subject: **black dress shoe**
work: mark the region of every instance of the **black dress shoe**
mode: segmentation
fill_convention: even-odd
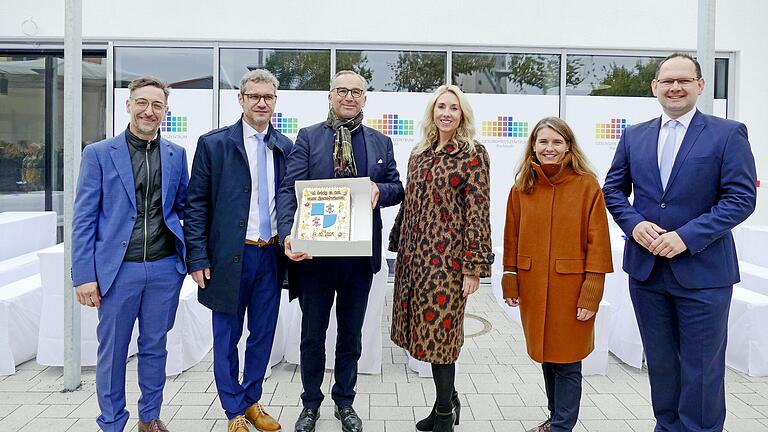
[[[295,432],[314,432],[316,423],[319,417],[319,409],[304,408],[301,412],[295,424]]]
[[[334,416],[341,421],[342,428],[343,432],[363,432],[363,426],[362,421],[356,413],[352,406],[339,407],[337,404],[334,410]]]

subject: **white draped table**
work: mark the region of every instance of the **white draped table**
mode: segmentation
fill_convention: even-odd
[[[585,375],[606,375],[608,367],[608,359],[609,341],[611,337],[612,329],[612,324],[615,319],[615,310],[612,303],[604,299],[600,304],[600,308],[595,318],[595,346],[593,352],[582,361],[582,373]],[[503,248],[497,246],[494,251],[496,257],[492,269],[492,275],[491,279],[492,289],[499,305],[505,313],[508,316],[514,321],[521,325],[519,308],[514,308],[510,307],[504,302],[501,284],[501,279],[503,275]],[[422,371],[413,367],[412,369],[417,370],[421,376]],[[409,366],[412,364],[409,359]]]
[[[383,309],[387,283],[387,264],[383,261],[381,270],[373,278],[372,285],[368,300],[367,308],[362,330],[362,348],[361,357],[358,364],[358,372],[368,374],[381,374],[382,352],[383,348],[381,326]],[[297,300],[288,305],[293,310],[290,314],[291,320],[287,327],[287,337],[285,345],[285,360],[291,363],[300,364],[301,311]],[[335,303],[331,311],[329,326],[326,335],[326,354],[325,365],[326,369],[333,369],[335,358],[336,332],[337,328],[336,309]]]
[[[167,345],[168,356],[165,375],[176,375],[198,363],[212,349],[211,312],[197,301],[197,286],[188,275],[182,287],[174,326],[167,336]],[[39,252],[42,281],[42,315],[40,319],[39,335],[32,338],[37,344],[37,362],[42,365],[51,366],[63,366],[63,324],[64,284],[63,243]],[[96,327],[98,323],[98,309],[81,306],[81,366],[93,366],[97,362],[97,348]],[[129,348],[128,356],[137,354],[138,324],[136,322]]]
[[[39,274],[17,281],[5,286],[0,292],[0,376],[14,374],[16,365],[35,357],[37,349],[37,336],[41,313],[42,288]]]
[[[362,331],[362,351],[358,366],[359,373],[374,374],[381,374],[382,353],[383,347],[382,343],[381,322],[387,283],[387,265],[385,261],[380,271],[374,275]],[[294,364],[300,364],[300,343],[302,314],[297,299],[289,303],[287,290],[282,290],[278,320],[270,358],[265,377],[269,377],[271,373],[270,368],[284,360]],[[335,303],[332,308],[329,325],[326,335],[326,357],[325,366],[327,370],[334,368],[337,321]],[[243,371],[245,343],[249,333],[245,320],[243,334],[238,344],[239,354],[239,368]]]
[[[638,325],[629,293],[628,276],[622,269],[624,244],[625,240],[621,231],[617,229],[611,229],[610,236],[614,272],[606,275],[604,294],[603,298],[611,304],[613,311],[610,325],[611,333],[608,345],[608,350],[623,362],[636,368],[641,368],[643,363],[643,348]]]
[[[56,244],[56,212],[1,212],[0,217],[0,261],[37,251]]]

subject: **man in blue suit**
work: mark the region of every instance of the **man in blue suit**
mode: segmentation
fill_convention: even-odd
[[[72,242],[72,276],[78,301],[84,305],[98,308],[98,360],[96,368],[96,392],[101,413],[96,420],[102,431],[123,431],[129,418],[125,405],[125,373],[128,350],[135,321],[139,324],[138,353],[138,382],[141,392],[138,430],[142,432],[168,431],[160,420],[166,362],[166,334],[173,327],[182,282],[186,274],[184,237],[181,224],[184,214],[188,176],[185,149],[159,136],[159,129],[167,110],[168,86],[157,78],[141,77],[129,83],[130,95],[125,104],[131,121],[125,131],[114,137],[84,147],[74,208]]]
[[[184,229],[187,238],[189,271],[199,286],[198,300],[213,311],[212,320],[214,340],[214,376],[221,404],[229,421],[228,432],[248,432],[248,421],[262,432],[279,431],[281,425],[261,408],[262,385],[271,351],[277,320],[284,270],[282,250],[277,242],[277,216],[281,197],[276,193],[285,172],[285,157],[292,149],[292,141],[272,127],[271,120],[277,99],[278,80],[269,71],[258,69],[247,72],[241,79],[238,101],[243,111],[241,119],[232,125],[209,132],[199,138],[192,167]],[[247,339],[242,383],[240,383],[237,344],[241,337],[246,312],[250,334]]]
[[[335,383],[332,389],[332,397],[335,403],[335,417],[340,420],[344,432],[362,432],[362,422],[352,407],[357,376],[357,364],[361,354],[361,332],[373,275],[381,269],[381,233],[382,225],[380,208],[395,205],[402,201],[404,192],[396,166],[391,140],[380,132],[362,125],[367,83],[363,77],[352,71],[341,71],[334,76],[328,96],[330,107],[327,120],[300,130],[293,150],[287,159],[286,177],[280,189],[279,235],[284,245],[286,255],[295,262],[289,267],[289,278],[291,285],[291,298],[298,297],[302,313],[302,325],[300,349],[303,409],[295,425],[295,432],[313,432],[319,415],[319,407],[324,397],[321,388],[325,366],[325,336],[335,295],[338,328],[334,371]],[[310,259],[306,253],[291,251],[290,234],[296,208],[295,180],[344,178],[342,177],[369,177],[371,182],[373,217],[372,257],[331,257]]]
[[[705,85],[698,62],[689,55],[676,53],[661,61],[651,86],[663,110],[661,117],[627,128],[621,138],[603,188],[607,208],[628,238],[625,245],[623,269],[629,274],[629,288],[646,354],[656,426],[655,431],[685,432],[721,431],[726,419],[724,381],[728,316],[733,284],[739,282],[739,269],[731,229],[746,219],[754,210],[756,203],[756,169],[745,126],[740,123],[703,114],[694,107]],[[628,198],[632,192],[635,198],[630,205]]]

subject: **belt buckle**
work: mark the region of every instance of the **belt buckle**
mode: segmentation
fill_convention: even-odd
[[[275,244],[277,243],[277,236],[273,236],[273,237],[266,241],[260,238],[256,241],[246,239],[245,244],[249,245],[253,245],[258,247],[262,247]]]

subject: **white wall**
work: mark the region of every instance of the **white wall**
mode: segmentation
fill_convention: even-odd
[[[390,44],[503,46],[569,48],[692,50],[696,49],[697,0],[648,0],[629,2],[602,0],[575,1],[567,0],[530,1],[512,0],[444,0],[440,2],[393,0],[386,2],[324,0],[285,0],[281,2],[264,2],[264,7],[257,9],[254,1],[228,0],[217,6],[207,0],[159,1],[146,4],[113,0],[83,0],[83,30],[85,40],[184,40],[301,43]],[[768,71],[768,59],[764,54],[768,39],[765,23],[768,19],[768,2],[761,0],[720,0],[717,7],[716,50],[737,52],[736,94],[730,96],[735,105],[735,118],[747,124],[758,166],[758,178],[768,184],[768,126],[768,88],[764,77]],[[42,41],[63,37],[64,1],[58,0],[16,1],[0,0],[0,41]],[[751,222],[768,224],[768,185],[759,189],[759,207]],[[31,16],[37,24],[37,33],[32,37],[24,35],[22,21]]]

